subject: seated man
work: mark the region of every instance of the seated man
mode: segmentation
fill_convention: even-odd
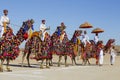
[[[86,31],[84,31],[84,33],[82,41],[83,45],[84,43],[84,47],[85,47],[87,43],[91,44],[89,40],[89,38]]]
[[[4,35],[2,34],[6,32],[6,28],[9,26],[10,22],[10,21],[7,15],[8,15],[8,10],[3,10],[4,15],[2,17],[1,15],[0,24],[0,30],[1,28],[0,33],[0,37],[1,37]]]
[[[56,29],[59,29],[57,30],[57,34],[59,38],[61,43],[62,43],[63,40],[65,35],[66,34],[64,30],[65,30],[66,27],[63,22],[62,22],[60,26]]]
[[[97,32],[94,38],[95,45],[96,44],[97,44],[99,40],[98,34]]]
[[[45,24],[45,20],[42,20],[42,24],[40,25],[40,29],[42,32],[42,41],[44,41],[46,30],[50,30],[50,28],[47,28]]]

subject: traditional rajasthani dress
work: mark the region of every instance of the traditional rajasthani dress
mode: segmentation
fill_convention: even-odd
[[[3,33],[6,32],[6,27],[9,25],[7,23],[11,22],[10,21],[8,17],[4,15],[2,17],[1,15],[0,22],[0,37],[2,37]]]
[[[99,59],[99,64],[102,65],[103,64],[104,56],[103,49],[100,50]]]
[[[40,38],[44,41],[46,31],[46,27],[47,28],[45,24],[41,24],[40,27],[41,32],[42,30],[42,38]]]
[[[116,50],[112,49],[110,51],[110,61],[111,65],[113,65],[115,61],[115,55],[116,57],[115,51]]]

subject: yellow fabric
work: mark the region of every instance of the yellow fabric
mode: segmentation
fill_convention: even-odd
[[[81,44],[81,43],[80,39],[77,39],[77,44]]]
[[[77,55],[78,51],[78,45],[76,43],[74,46],[74,54]]]
[[[29,40],[32,36],[32,34],[33,32],[31,28],[29,30]]]
[[[65,33],[63,34],[61,34],[60,39],[61,42],[64,38]]]
[[[4,32],[5,34],[6,30],[6,26],[7,26],[6,22],[3,22]]]

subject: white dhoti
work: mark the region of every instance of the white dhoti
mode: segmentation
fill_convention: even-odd
[[[4,16],[1,16],[0,21],[0,29],[1,29],[0,33],[0,37],[2,37],[2,35],[3,35],[6,30],[5,28],[8,27],[6,26],[10,26],[7,24],[11,22],[10,21],[9,19],[6,15],[2,15]],[[5,29],[5,31],[3,30]]]
[[[111,65],[113,65],[115,61],[115,56],[117,56],[113,53],[110,57],[110,61]]]
[[[100,50],[99,59],[99,64],[102,65],[104,60],[103,50]]]
[[[102,65],[103,64],[103,60],[104,60],[103,56],[100,56],[99,59],[99,64]]]
[[[0,26],[0,39],[3,35],[4,31],[4,27]]]
[[[110,61],[111,65],[113,65],[115,61],[115,56],[110,56]]]
[[[84,45],[85,47],[88,41],[89,44],[91,44],[89,40],[83,39],[82,42]]]
[[[84,45],[85,47],[86,45],[86,40],[85,37],[82,41],[82,42]]]
[[[44,41],[46,30],[44,33],[43,31],[42,40]]]

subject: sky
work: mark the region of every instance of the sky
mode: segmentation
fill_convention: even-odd
[[[8,16],[10,19],[12,29],[13,27],[14,33],[18,33],[17,32],[22,24],[23,21],[30,19],[34,19],[35,23],[34,24],[34,29],[38,31],[39,29],[39,25],[41,24],[41,20],[44,19],[46,20],[46,26],[51,28],[49,32],[51,34],[55,31],[57,26],[59,26],[61,22],[64,22],[67,27],[66,30],[66,31],[69,38],[70,40],[75,30],[80,29],[79,26],[85,22],[89,22],[94,27],[91,29],[86,29],[91,40],[92,39],[94,38],[94,34],[91,34],[91,31],[96,28],[98,27],[104,30],[106,32],[99,34],[100,41],[101,40],[103,40],[105,44],[110,38],[114,38],[116,40],[116,44],[119,45],[120,45],[120,5],[120,0],[0,0],[0,16],[4,15],[3,14],[3,10],[8,8],[9,14]],[[24,45],[25,44],[20,45],[23,47]]]

